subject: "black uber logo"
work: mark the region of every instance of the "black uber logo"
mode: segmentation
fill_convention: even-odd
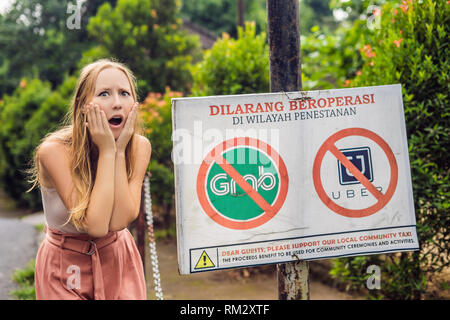
[[[371,152],[369,147],[360,147],[356,148],[339,149],[356,167],[371,183],[373,180],[372,163],[371,156]],[[344,185],[358,184],[360,183],[342,163],[339,160],[338,162],[339,184]]]

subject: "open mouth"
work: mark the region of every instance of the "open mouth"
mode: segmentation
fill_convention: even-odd
[[[108,122],[113,126],[120,126],[120,124],[121,124],[123,120],[121,116],[115,116],[111,118]]]

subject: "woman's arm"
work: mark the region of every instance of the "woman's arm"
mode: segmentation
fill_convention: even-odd
[[[114,201],[114,185],[115,163],[115,152],[101,152],[99,156],[95,181],[90,197],[90,199],[85,218],[86,232],[94,237],[103,237],[109,232],[109,223],[112,213]]]
[[[109,222],[111,217],[114,200],[115,147],[115,141],[103,111],[100,111],[98,106],[91,107],[87,107],[88,123],[89,132],[93,141],[97,146],[99,150],[99,156],[97,166],[97,171],[93,187],[84,219],[86,232],[93,237],[101,237],[107,234],[109,230]],[[50,178],[66,208],[69,210],[73,209],[79,202],[78,196],[75,191],[71,173],[70,149],[58,142],[44,142],[38,150],[39,163],[44,170],[45,176]]]
[[[91,138],[99,150],[99,156],[97,166],[97,171],[93,188],[91,193],[88,207],[86,211],[85,222],[87,233],[95,237],[101,237],[107,234],[109,230],[109,222],[111,218],[114,203],[115,161],[116,147],[114,137],[111,131],[105,114],[97,104],[90,104],[87,108],[88,127]]]
[[[109,227],[109,231],[117,231],[126,228],[131,222],[137,218],[140,206],[142,182],[150,160],[151,152],[151,145],[147,138],[135,134],[136,143],[135,150],[136,157],[135,158],[134,171],[129,182],[126,171],[125,152],[119,149],[116,153],[115,165],[114,198],[114,205]]]
[[[112,211],[113,199],[114,167],[115,155],[104,153],[99,156],[97,172],[95,183],[91,195],[85,218],[86,226],[86,232],[94,237],[103,237],[108,231],[108,225]],[[58,142],[47,141],[43,143],[38,150],[39,165],[42,173],[52,184],[51,186],[47,185],[47,187],[54,187],[58,193],[65,207],[69,210],[73,209],[79,202],[80,199],[75,191],[71,173],[70,149]]]

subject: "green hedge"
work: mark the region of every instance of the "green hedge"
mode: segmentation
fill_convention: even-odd
[[[245,28],[238,28],[238,38],[234,39],[225,34],[214,45],[211,49],[206,51],[202,61],[197,64],[192,68],[193,83],[192,96],[223,95],[269,92],[269,75],[268,48],[265,33],[256,35],[254,23],[246,23]]]

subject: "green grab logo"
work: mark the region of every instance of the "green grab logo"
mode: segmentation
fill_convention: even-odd
[[[271,220],[280,210],[285,202],[288,190],[289,179],[286,167],[283,160],[274,148],[260,140],[248,137],[237,137],[222,142],[215,146],[206,156],[200,166],[197,177],[197,194],[199,202],[204,212],[213,220],[224,227],[239,230],[255,228]]]
[[[264,213],[264,211],[239,185],[218,163],[214,163],[208,173],[206,186],[207,190],[207,194],[212,206],[221,214],[230,219],[241,221],[253,219]],[[226,161],[230,163],[234,168],[250,185],[257,192],[271,205],[274,203],[279,193],[280,180],[278,171],[276,167],[269,157],[261,151],[248,147],[240,147],[225,151],[222,155]]]

